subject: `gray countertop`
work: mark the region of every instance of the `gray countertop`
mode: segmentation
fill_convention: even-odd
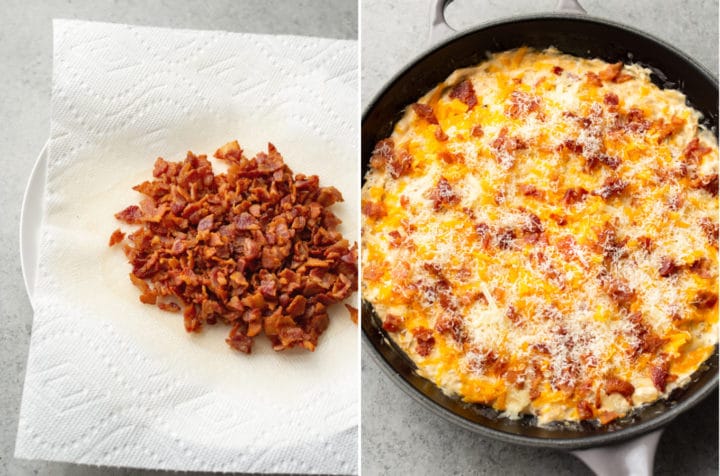
[[[427,411],[393,384],[380,370],[364,346],[362,358],[362,473],[366,475],[385,474],[486,474],[491,475],[592,474],[587,467],[569,454],[516,446],[482,438],[471,432],[457,427]],[[361,6],[362,103],[364,108],[387,81],[418,54],[428,47],[428,3],[414,0],[364,0]],[[679,2],[648,0],[627,1],[619,0],[580,0],[584,7],[592,15],[631,25],[663,39],[692,56],[717,76],[718,66],[718,0],[698,0]],[[717,393],[669,425],[661,439],[655,463],[655,474],[717,475],[718,471],[718,400]],[[507,16],[553,10],[556,0],[456,0],[445,13],[453,27],[462,28]]]
[[[0,201],[4,210],[0,217],[0,360],[3,364],[0,373],[0,475],[122,475],[169,474],[164,472],[101,468],[50,462],[17,460],[13,456],[15,438],[31,328],[32,310],[23,285],[20,263],[18,241],[19,221],[23,192],[36,157],[49,136],[52,57],[52,18],[68,18],[169,27],[267,33],[293,34],[350,39],[357,38],[357,3],[353,0],[307,0],[293,1],[271,0],[154,1],[36,0],[4,0],[0,8],[0,65],[3,71],[0,77],[0,144],[2,172],[0,176]]]

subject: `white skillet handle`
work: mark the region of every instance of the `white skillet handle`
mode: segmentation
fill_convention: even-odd
[[[430,0],[430,21],[431,19],[430,29],[429,44],[433,45],[438,43],[442,40],[451,36],[458,32],[448,24],[445,18],[445,8],[454,0]],[[555,10],[561,12],[565,12],[585,14],[586,12],[577,0],[558,0]]]
[[[662,432],[662,428],[619,445],[572,451],[572,453],[586,464],[599,476],[652,476],[653,472],[655,452]]]

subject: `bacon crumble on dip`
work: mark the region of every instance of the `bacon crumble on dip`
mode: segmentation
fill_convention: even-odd
[[[540,426],[559,421],[593,420],[603,425],[686,384],[717,345],[718,150],[716,137],[698,124],[700,113],[688,106],[682,92],[660,89],[650,82],[650,72],[640,66],[578,58],[550,49],[541,52],[523,48],[494,55],[477,67],[459,70],[408,108],[390,137],[377,143],[363,189],[362,294],[382,319],[384,328],[416,364],[421,375],[463,400],[492,406],[509,419],[532,414]]]

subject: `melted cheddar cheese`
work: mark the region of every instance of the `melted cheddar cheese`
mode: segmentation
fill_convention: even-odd
[[[416,364],[422,376],[467,401],[491,406],[512,419],[530,413],[542,425],[557,421],[595,420],[604,424],[683,386],[713,352],[717,343],[718,150],[716,137],[698,124],[699,113],[687,105],[682,92],[657,88],[650,80],[650,72],[637,65],[609,64],[597,59],[581,59],[550,49],[541,52],[523,48],[494,55],[476,67],[458,70],[408,109],[390,136],[376,146],[362,192],[362,293],[384,322],[384,328]]]

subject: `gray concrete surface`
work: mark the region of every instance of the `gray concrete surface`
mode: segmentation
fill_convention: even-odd
[[[570,455],[551,451],[519,447],[481,438],[471,432],[458,428],[426,410],[405,394],[384,376],[364,348],[362,358],[362,475],[393,474],[433,475],[442,474],[513,475],[576,475],[593,474],[584,464]],[[408,0],[363,0],[361,11],[362,102],[365,107],[383,85],[401,68],[428,46],[428,1]],[[718,0],[673,1],[641,0],[579,0],[590,14],[629,24],[660,37],[688,53],[716,75],[718,70]],[[654,472],[660,475],[718,475],[718,399],[716,394],[671,424],[661,439]],[[518,14],[552,10],[556,0],[457,0],[447,9],[447,19],[456,28],[470,27],[480,22]]]
[[[355,0],[244,0],[174,1],[142,0],[115,1],[75,0],[1,0],[0,6],[0,155],[0,321],[0,475],[80,475],[140,475],[171,474],[162,472],[104,468],[14,459],[13,453],[31,326],[32,310],[24,289],[20,265],[18,241],[19,218],[23,191],[34,162],[49,133],[52,56],[52,18],[70,18],[156,26],[266,33],[283,33],[351,39],[357,38],[357,4]]]

